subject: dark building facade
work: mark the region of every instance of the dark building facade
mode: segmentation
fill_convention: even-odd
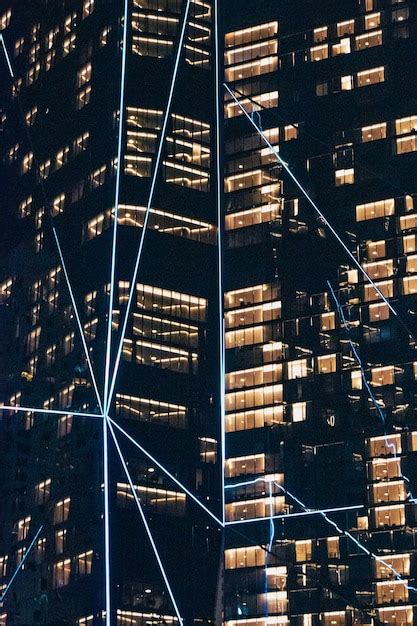
[[[0,572],[2,588],[1,625],[143,626],[147,624],[225,624],[229,626],[338,626],[371,625],[410,626],[416,622],[416,517],[414,495],[417,491],[416,355],[417,229],[416,187],[417,151],[416,7],[412,2],[389,0],[217,2],[213,0],[38,0],[30,2],[0,2],[2,48],[1,159],[0,392],[3,408],[1,426]]]

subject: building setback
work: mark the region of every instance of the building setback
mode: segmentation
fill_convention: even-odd
[[[415,421],[417,306],[417,149],[416,8],[412,2],[389,0],[309,1],[111,0],[0,0],[1,56],[1,129],[0,398],[4,405],[1,423],[0,625],[143,626],[147,624],[253,626],[412,626],[416,621],[416,561],[417,425]]]

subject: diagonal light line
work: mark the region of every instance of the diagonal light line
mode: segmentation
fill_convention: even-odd
[[[79,417],[94,418],[101,418],[100,414],[85,413],[79,412],[50,409],[44,409],[28,407],[8,405],[0,404],[0,411],[5,410],[11,411],[28,412],[56,415],[70,415]]]
[[[162,471],[184,492],[210,516],[219,526],[223,527],[224,525],[222,521],[211,511],[184,485],[166,468],[152,455],[134,439],[118,424],[111,418],[107,417],[109,423],[116,427],[126,438],[148,458]]]
[[[165,570],[150,528],[143,510],[143,508],[134,485],[132,479],[115,434],[110,419],[106,417],[105,422],[107,422],[115,445],[128,481],[139,512],[157,561],[163,578],[179,621],[180,625],[183,626],[183,621]]]
[[[0,603],[3,602],[15,579],[19,572],[22,568],[25,562],[37,540],[44,526],[41,525],[29,546],[24,555],[18,566],[12,576],[4,591],[0,597]]]
[[[336,529],[338,533],[344,535],[353,541],[358,548],[373,559],[382,563],[395,575],[395,578],[401,582],[406,589],[413,591],[417,591],[417,588],[410,585],[408,583],[396,569],[382,557],[378,556],[367,548],[348,531],[341,528],[322,511],[320,514],[330,525]],[[275,482],[275,485],[280,489],[298,504],[306,511],[311,510],[306,505],[293,494],[282,486]]]
[[[13,79],[15,78],[11,62],[5,43],[4,38],[2,34],[0,34],[0,41],[1,41],[6,60],[11,78]]]
[[[351,534],[350,532],[339,527],[338,524],[329,518],[326,513],[331,512],[329,509],[318,510],[311,509],[295,495],[287,489],[275,481],[273,481],[276,487],[277,487],[286,495],[301,507],[306,514],[320,514],[325,520],[329,524],[336,529],[338,533],[343,535],[352,540],[359,549],[369,556],[387,566],[394,574],[397,580],[401,581],[406,588],[413,591],[417,591],[417,588],[409,585],[408,583],[397,570],[382,558],[372,552]],[[268,482],[268,478],[263,477],[258,478],[229,485],[225,488],[229,489],[242,486],[252,485],[259,482]],[[340,511],[346,510],[359,507],[340,507]],[[296,514],[291,514],[288,516],[292,516]],[[242,522],[246,522],[246,520],[242,520]]]
[[[405,488],[408,496],[411,501],[415,501],[409,485],[410,485],[409,479],[402,473],[401,462],[401,458],[397,454],[397,450],[395,444],[390,442],[389,439],[386,428],[386,417],[375,396],[367,379],[366,374],[365,367],[359,352],[351,338],[351,332],[347,320],[340,302],[337,297],[334,289],[329,281],[326,282],[329,288],[344,328],[347,339],[356,360],[360,368],[362,379],[371,400],[378,413],[384,429],[385,443],[387,447],[392,450],[394,459],[399,460],[400,473],[399,477],[403,479],[409,486]]]
[[[226,82],[224,86],[238,106],[255,129],[268,147],[272,152],[280,164],[294,182],[319,216],[321,220],[327,227],[347,254],[353,263],[363,276],[372,286],[391,311],[397,318],[411,337],[414,337],[395,309],[376,284],[355,257],[348,247],[341,238],[337,232],[329,222],[306,190],[293,173],[285,160],[280,155],[278,151],[270,142],[263,131],[241,104],[234,94],[232,90]]]
[[[219,19],[218,0],[214,0],[215,56],[215,87],[216,109],[216,165],[217,221],[218,253],[218,298],[219,320],[219,344],[220,382],[219,386],[220,402],[221,456],[221,486],[222,520],[224,525],[225,519],[225,471],[226,449],[225,418],[225,344],[223,280],[223,229],[222,198],[223,192],[222,185],[221,162],[221,138],[220,121],[223,117],[223,104],[220,99],[220,73],[219,28]]]
[[[111,257],[110,288],[109,298],[108,319],[106,351],[105,362],[104,393],[104,405],[107,406],[107,399],[110,371],[113,309],[113,305],[115,286],[117,239],[120,189],[123,152],[123,130],[125,111],[125,91],[128,37],[129,9],[129,0],[125,0],[124,11],[124,20],[122,57],[121,72],[121,81],[119,111],[119,127],[117,151],[117,163],[114,208],[114,218]]]
[[[103,412],[103,408],[100,397],[85,337],[78,310],[69,277],[66,265],[55,226],[50,211],[43,179],[41,176],[40,181],[45,203],[45,208],[50,218],[52,230],[68,288],[72,305],[76,319],[88,366],[100,410]],[[18,98],[22,119],[36,165],[37,163],[33,142],[29,129],[23,118],[23,112],[19,93]],[[9,70],[11,78],[14,79],[14,74],[10,58],[8,54],[3,35],[0,35],[2,44]]]
[[[110,388],[105,405],[105,411],[108,413],[113,394],[117,376],[130,312],[133,298],[136,292],[136,283],[143,247],[152,203],[163,149],[166,131],[170,115],[171,108],[176,81],[187,24],[191,0],[187,0],[178,46],[165,114],[161,131],[158,149],[153,172],[148,200],[143,223],[139,246],[134,269],[130,285],[130,291],[126,307],[119,344],[118,345]]]
[[[84,332],[72,288],[63,254],[56,229],[51,218],[52,229],[65,277],[72,304],[78,327],[88,366],[100,411],[103,412],[103,407],[100,396],[88,348],[86,341]]]

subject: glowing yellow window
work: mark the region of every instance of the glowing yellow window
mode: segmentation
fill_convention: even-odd
[[[382,367],[373,368],[371,374],[371,381],[374,386],[381,386],[390,385],[394,384],[395,380],[395,375],[394,366],[388,366]]]
[[[411,276],[409,277],[404,277],[403,280],[403,291],[404,295],[408,295],[412,294],[417,293],[417,276]]]
[[[327,44],[325,45],[315,46],[310,49],[310,60],[313,61],[318,61],[323,60],[328,58],[329,54],[328,50],[328,46]]]
[[[330,355],[325,355],[317,357],[317,369],[318,373],[329,373],[336,372],[337,367],[336,354],[332,354]]]
[[[353,168],[346,168],[348,169],[335,170],[335,186],[341,186],[355,183],[355,173]]]
[[[386,121],[381,123],[368,126],[362,127],[361,131],[362,135],[362,142],[367,142],[374,141],[386,138],[387,134],[387,125]]]
[[[358,87],[368,86],[374,84],[380,83],[385,81],[385,70],[383,66],[371,69],[360,72],[358,72],[357,77],[357,81]]]

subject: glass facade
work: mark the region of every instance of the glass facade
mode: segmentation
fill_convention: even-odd
[[[405,0],[306,1],[260,2],[202,0],[77,0],[28,2],[0,0],[1,118],[0,399],[3,405],[1,423],[0,624],[140,626],[159,624],[250,626],[412,626],[416,620],[416,517],[417,467],[416,380],[417,216],[415,178],[417,142],[416,8]]]

